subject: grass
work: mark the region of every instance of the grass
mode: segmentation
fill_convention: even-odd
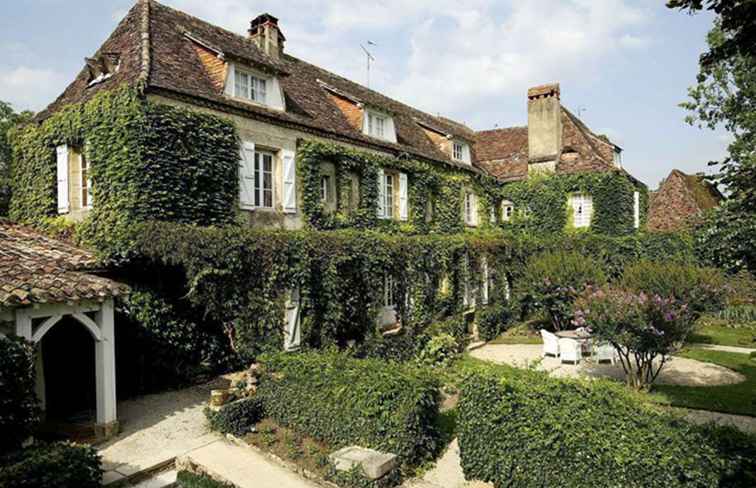
[[[744,326],[742,327],[729,327],[717,325],[706,324],[696,329],[694,333],[688,338],[688,343],[694,343],[756,348],[756,329]]]
[[[182,488],[233,488],[233,486],[228,484],[219,482],[207,476],[195,474],[188,471],[179,471],[177,475],[177,487]]]
[[[514,324],[498,337],[489,342],[491,344],[524,344],[528,345],[537,344],[542,344],[542,340],[540,335],[538,332],[534,332],[540,328],[540,323],[538,319]]]
[[[738,372],[745,376],[746,380],[738,384],[700,387],[669,385],[656,385],[650,397],[652,401],[662,404],[695,409],[701,409],[727,413],[756,416],[756,360],[746,354],[734,353],[693,348],[689,348],[682,352],[680,356],[704,362],[720,365]]]

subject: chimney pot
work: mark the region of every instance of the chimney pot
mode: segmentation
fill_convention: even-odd
[[[250,22],[249,38],[254,41],[263,53],[277,59],[282,54],[284,49],[285,37],[278,27],[278,19],[270,14],[265,13],[258,16]]]

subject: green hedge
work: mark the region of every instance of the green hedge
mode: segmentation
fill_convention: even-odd
[[[177,474],[177,488],[236,488],[235,486],[215,480],[205,475],[196,474],[188,471],[179,471]]]
[[[249,432],[251,427],[263,418],[264,411],[261,399],[257,397],[252,397],[239,400],[225,405],[217,412],[207,409],[205,412],[212,429],[221,433],[225,434],[229,433],[237,436],[241,436]]]
[[[438,385],[434,379],[401,365],[373,359],[358,360],[339,354],[322,354],[307,353],[266,355],[261,360],[264,372],[257,394],[262,398],[267,414],[279,423],[330,444],[333,450],[353,444],[397,454],[403,464],[415,464],[428,459],[438,450],[438,433],[434,425],[438,410]]]
[[[699,428],[653,410],[620,386],[602,381],[586,382],[557,380],[540,373],[530,373],[507,379],[488,374],[478,374],[466,379],[462,387],[458,424],[462,466],[467,478],[492,482],[497,487],[544,487],[622,486],[665,487],[716,487],[724,474],[724,463]]]
[[[62,442],[58,443],[36,445],[16,452],[4,458],[0,458],[0,487],[19,488],[95,488],[101,487],[102,473],[99,455],[93,447]]]
[[[39,418],[39,409],[35,392],[34,346],[21,338],[13,337],[0,337],[0,454],[19,448],[24,440],[30,436],[33,428]]]

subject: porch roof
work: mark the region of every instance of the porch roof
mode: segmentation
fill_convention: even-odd
[[[36,304],[74,303],[86,300],[100,301],[124,293],[126,289],[125,285],[92,273],[97,261],[92,253],[62,241],[50,238],[21,225],[0,220],[0,309],[21,307]]]

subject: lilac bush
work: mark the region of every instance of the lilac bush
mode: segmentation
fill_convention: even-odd
[[[573,323],[576,327],[587,327],[598,341],[610,343],[616,349],[625,374],[627,384],[636,389],[649,389],[672,354],[681,347],[694,325],[693,315],[686,304],[672,297],[665,297],[615,288],[589,288],[576,302]]]

